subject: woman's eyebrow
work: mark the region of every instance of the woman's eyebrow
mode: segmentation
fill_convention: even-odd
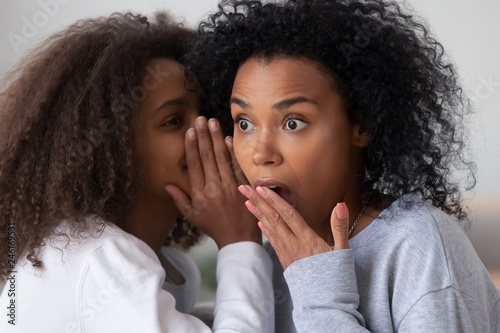
[[[281,111],[286,109],[295,104],[302,103],[306,103],[315,105],[319,104],[315,101],[311,99],[301,96],[300,97],[296,97],[288,99],[275,103],[272,108]]]
[[[315,105],[319,104],[315,101],[311,99],[301,96],[297,97],[291,98],[290,99],[286,99],[276,103],[271,107],[276,110],[280,111],[284,110],[295,104],[302,103],[307,103]],[[236,97],[231,97],[230,102],[232,105],[233,103],[239,105],[242,109],[247,109],[251,108],[249,104]]]
[[[242,100],[236,97],[231,97],[230,102],[231,104],[235,104],[239,106],[244,109],[249,109],[250,107],[250,105]]]

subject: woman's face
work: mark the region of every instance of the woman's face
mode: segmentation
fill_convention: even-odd
[[[319,69],[317,64],[307,60],[284,58],[276,58],[268,63],[253,57],[241,65],[236,76],[231,97],[231,111],[234,121],[234,147],[236,158],[252,186],[262,186],[275,187],[277,193],[295,207],[305,220],[322,237],[330,233],[329,220],[332,209],[339,202],[355,202],[359,197],[359,173],[361,161],[361,149],[366,143],[365,136],[359,133],[359,126],[351,123],[347,116],[342,98],[334,87],[333,79]]]
[[[151,60],[148,65],[148,69],[142,83],[142,92],[146,92],[143,99],[139,105],[139,112],[134,120],[136,144],[136,152],[135,157],[139,168],[140,178],[139,189],[140,193],[149,198],[170,198],[165,190],[167,184],[175,185],[188,194],[190,189],[185,155],[184,140],[187,129],[194,126],[194,122],[199,114],[199,95],[193,92],[187,92],[185,85],[184,68],[181,64],[174,60],[160,58]]]

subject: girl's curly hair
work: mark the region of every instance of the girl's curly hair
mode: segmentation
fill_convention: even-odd
[[[5,78],[0,93],[0,251],[0,273],[3,277],[7,269],[8,244],[16,246],[17,255],[24,253],[36,268],[42,265],[37,258],[37,249],[44,245],[44,239],[52,234],[62,219],[70,223],[72,236],[78,236],[90,228],[103,226],[95,219],[95,226],[83,222],[89,214],[118,224],[133,204],[136,193],[135,181],[139,172],[133,162],[133,141],[131,117],[136,111],[141,98],[141,82],[147,70],[148,61],[159,56],[179,61],[193,44],[196,33],[175,22],[165,13],[159,12],[152,23],[144,16],[116,13],[108,17],[82,20],[48,39],[21,61]],[[186,221],[180,218],[174,228],[173,240],[188,246],[198,239],[199,233],[194,227],[186,227]],[[152,67],[150,74],[156,76]]]
[[[442,45],[431,36],[427,27],[416,18],[404,13],[397,3],[378,0],[289,0],[277,3],[272,2],[227,0],[219,4],[218,11],[200,24],[197,43],[186,58],[187,70],[196,77],[206,93],[210,107],[228,134],[232,133],[233,125],[229,104],[233,83],[239,66],[252,56],[268,61],[276,57],[304,58],[316,62],[334,79],[336,87],[344,99],[348,116],[359,123],[370,135],[370,142],[363,152],[365,171],[364,186],[370,194],[366,196],[371,204],[383,207],[387,202],[387,196],[395,198],[407,193],[414,193],[457,218],[467,226],[471,223],[461,204],[461,186],[457,176],[466,176],[465,189],[470,190],[475,184],[475,165],[465,158],[465,144],[464,117],[471,112],[470,104],[459,85],[456,69],[446,59]]]

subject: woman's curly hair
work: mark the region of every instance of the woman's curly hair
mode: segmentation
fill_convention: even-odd
[[[232,133],[233,126],[229,103],[233,83],[239,66],[248,59],[253,57],[268,61],[278,57],[302,58],[314,61],[335,81],[336,88],[343,97],[349,118],[359,122],[363,130],[370,134],[370,142],[363,152],[365,167],[364,187],[368,193],[365,198],[372,204],[381,207],[387,204],[387,196],[396,198],[408,193],[414,193],[457,218],[467,226],[471,223],[461,203],[461,191],[475,186],[475,165],[466,158],[464,117],[471,112],[470,104],[459,85],[457,71],[446,59],[442,45],[431,36],[428,29],[419,19],[404,13],[397,3],[378,0],[290,0],[277,3],[270,2],[232,0],[220,2],[218,11],[200,24],[197,43],[186,58],[187,70],[196,77],[208,97],[210,108],[228,134]],[[464,189],[457,179],[465,175]]]
[[[85,222],[89,214],[118,224],[132,206],[137,193],[136,181],[139,171],[133,162],[133,141],[131,117],[137,110],[140,99],[140,88],[149,60],[158,56],[179,61],[193,44],[196,33],[175,22],[165,13],[159,11],[152,22],[140,15],[115,13],[109,17],[82,20],[49,38],[19,63],[4,80],[0,95],[0,253],[0,275],[4,275],[7,269],[8,243],[15,245],[18,256],[23,252],[36,268],[42,266],[37,257],[37,250],[44,245],[44,239],[53,233],[62,219],[71,225],[71,236],[77,236],[91,228],[103,228],[96,218],[94,225]],[[185,219],[179,218],[170,239],[191,246],[200,234],[194,227],[187,227]],[[7,230],[12,231],[11,238],[7,238]]]

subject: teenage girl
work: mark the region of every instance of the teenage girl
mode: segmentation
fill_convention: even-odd
[[[0,331],[47,332],[212,332],[210,328],[189,314],[194,308],[200,281],[199,273],[191,260],[180,251],[163,245],[167,239],[187,248],[196,242],[201,230],[214,239],[219,248],[217,270],[218,288],[213,327],[214,332],[273,332],[274,326],[271,262],[261,243],[261,234],[252,215],[245,211],[237,186],[242,179],[237,177],[221,131],[216,122],[200,117],[201,96],[194,88],[186,84],[182,59],[193,41],[194,33],[174,22],[164,13],[158,13],[153,21],[129,13],[80,21],[49,39],[19,64],[5,80],[0,96],[0,184],[1,276],[6,282],[0,300],[3,311]],[[182,199],[183,218],[168,191]]]
[[[500,297],[486,270],[463,231],[469,220],[461,200],[462,185],[474,186],[473,166],[464,156],[463,123],[470,106],[459,85],[456,70],[446,59],[441,46],[418,19],[406,13],[397,3],[378,0],[290,0],[285,2],[251,1],[224,1],[217,12],[201,23],[199,39],[188,60],[188,70],[196,75],[209,99],[211,108],[229,133],[233,131],[235,156],[251,185],[240,185],[240,191],[248,198],[247,207],[260,221],[259,225],[272,246],[277,332],[500,332]],[[457,179],[464,174],[468,177],[463,184]]]

